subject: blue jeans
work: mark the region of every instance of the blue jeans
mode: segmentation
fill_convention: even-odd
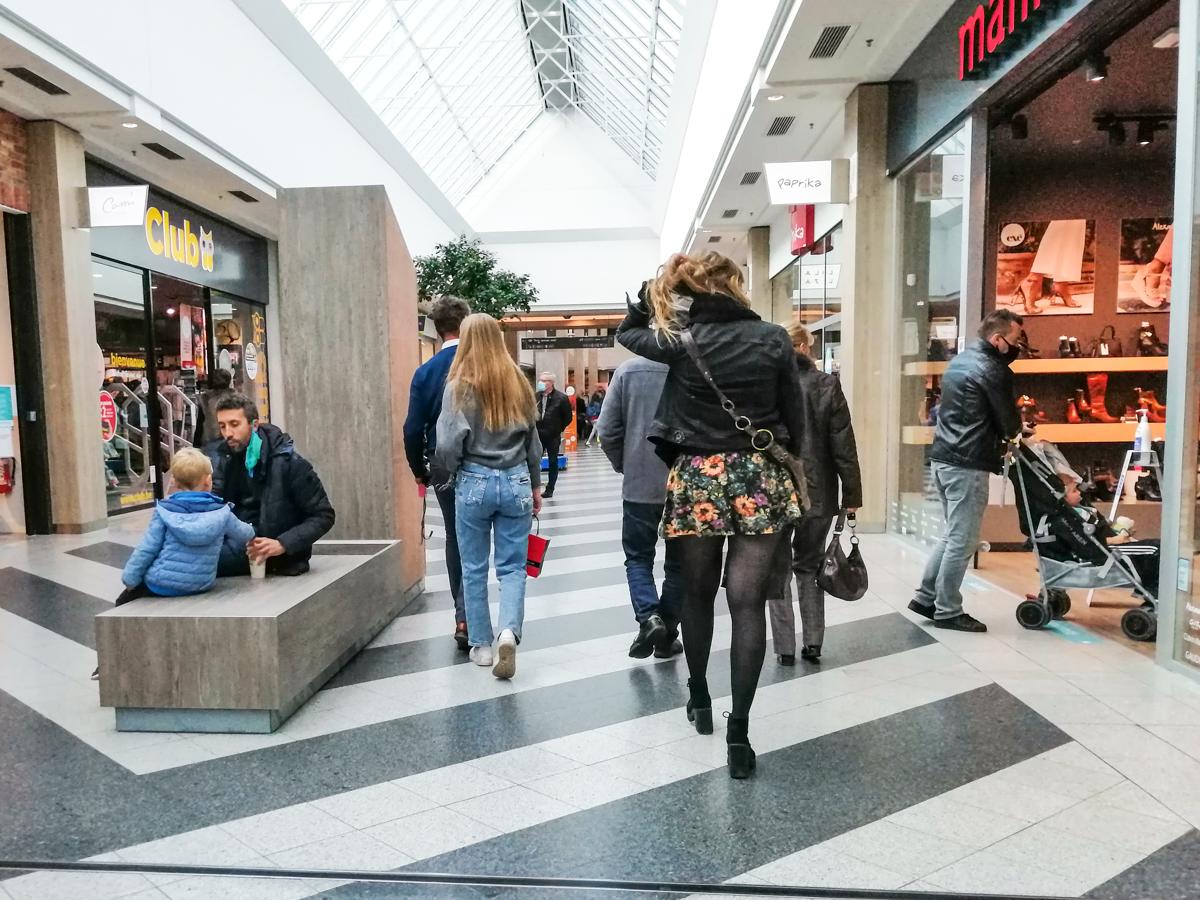
[[[505,470],[493,469],[473,463],[464,463],[458,472],[455,486],[457,535],[462,569],[463,593],[470,646],[490,646],[494,638],[488,598],[488,567],[493,531],[495,538],[495,566],[500,588],[499,630],[511,630],[519,641],[523,625],[528,537],[532,521],[533,501],[530,473],[524,465]]]
[[[933,461],[931,465],[933,477],[941,502],[946,522],[945,532],[929,559],[915,599],[926,605],[934,605],[936,619],[950,619],[963,612],[962,584],[970,561],[977,550],[982,522],[988,499],[989,472],[967,469]]]
[[[449,487],[442,489],[435,488],[436,500],[442,512],[446,535],[445,558],[449,585],[453,599],[456,623],[465,622],[466,618],[463,598],[461,565],[456,528],[456,500],[454,488]]]
[[[629,593],[637,622],[642,625],[652,614],[660,614],[672,631],[676,630],[679,622],[684,590],[683,569],[679,559],[678,541],[666,541],[665,577],[660,597],[654,574],[654,567],[659,526],[663,515],[663,505],[623,501],[622,540]]]

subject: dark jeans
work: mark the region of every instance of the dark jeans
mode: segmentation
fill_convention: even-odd
[[[455,488],[451,486],[444,489],[435,489],[437,502],[442,512],[446,536],[445,555],[446,568],[453,599],[456,623],[466,622],[466,617],[462,586],[462,569],[456,527],[455,504]]]
[[[548,457],[548,475],[545,490],[554,491],[558,476],[558,461],[561,445],[561,434],[551,436],[540,436],[543,448]]]
[[[684,592],[683,569],[679,557],[678,541],[667,541],[665,555],[665,577],[661,593],[657,589],[654,572],[659,525],[663,514],[663,505],[623,501],[622,540],[629,593],[637,622],[642,625],[655,612],[662,617],[672,631],[676,631],[680,617]]]

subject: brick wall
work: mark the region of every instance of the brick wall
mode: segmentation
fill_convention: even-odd
[[[4,110],[0,110],[0,205],[27,213],[30,207],[27,161],[27,140],[24,120]]]

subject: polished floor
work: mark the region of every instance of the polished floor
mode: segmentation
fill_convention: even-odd
[[[941,632],[904,610],[923,561],[922,549],[890,536],[864,539],[873,590],[859,603],[829,602],[830,627],[821,664],[782,668],[769,656],[749,732],[760,757],[755,779],[733,783],[725,770],[723,733],[699,737],[684,721],[684,661],[630,660],[625,653],[635,628],[626,595],[620,543],[620,483],[597,450],[580,452],[541,519],[552,544],[544,576],[530,583],[525,636],[513,682],[498,681],[454,651],[439,518],[432,508],[427,591],[275,735],[118,734],[88,675],[95,664],[92,616],[110,605],[140,521],[126,517],[101,534],[0,542],[0,857],[551,876],[1094,897],[1193,897],[1200,889],[1200,686],[1156,667],[1147,657],[1077,625],[1026,633],[1013,620],[1016,596],[973,575],[967,585],[968,608],[992,627],[986,637]],[[559,896],[558,892],[355,885],[177,875],[35,873],[0,877],[0,898],[221,898]],[[727,708],[729,618],[719,618],[709,679],[719,707]]]

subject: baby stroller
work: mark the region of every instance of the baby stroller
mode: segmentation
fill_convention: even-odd
[[[1013,484],[1021,531],[1030,541],[1038,567],[1041,584],[1039,597],[1021,602],[1015,611],[1018,622],[1027,629],[1040,629],[1054,619],[1063,618],[1070,609],[1070,598],[1065,589],[1130,588],[1147,602],[1145,606],[1128,610],[1122,617],[1121,626],[1126,636],[1136,641],[1153,641],[1156,635],[1158,599],[1145,588],[1129,558],[1136,554],[1152,554],[1157,552],[1153,547],[1106,545],[1104,531],[1092,522],[1087,521],[1065,502],[1065,492],[1060,477],[1024,440],[1013,446],[1005,464],[1008,476]]]

